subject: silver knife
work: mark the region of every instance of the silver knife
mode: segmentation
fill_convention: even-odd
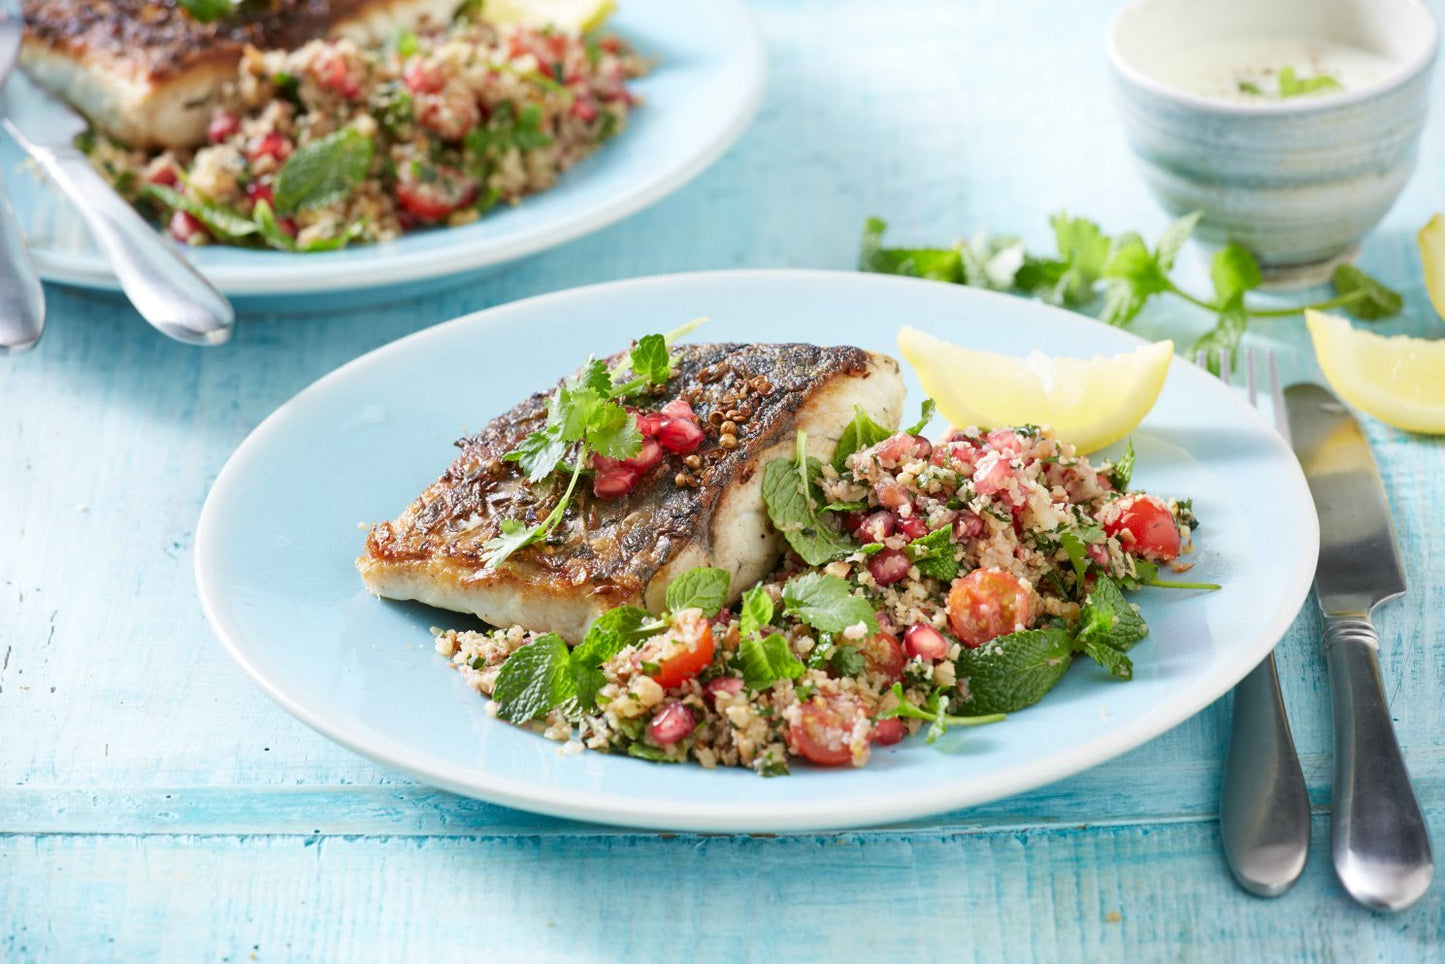
[[[1319,385],[1303,384],[1289,387],[1285,393],[1294,450],[1301,463],[1320,519],[1321,545],[1315,587],[1325,619],[1324,644],[1331,687],[1335,742],[1335,765],[1331,830],[1334,867],[1343,887],[1357,901],[1377,910],[1401,911],[1423,896],[1434,874],[1428,830],[1399,749],[1382,685],[1378,658],[1379,638],[1369,616],[1373,608],[1406,592],[1383,482],[1358,422],[1335,396]]]
[[[5,85],[2,126],[25,152],[35,159],[74,204],[107,257],[127,297],[147,322],[168,336],[186,343],[212,345],[227,341],[235,318],[232,306],[103,179],[73,142],[88,124],[71,108],[18,71]]]
[[[22,232],[2,181],[0,181],[0,354],[16,354],[33,348],[40,338],[44,327],[45,305],[43,289],[26,248]],[[11,71],[18,55],[22,31],[20,19],[13,11],[0,12],[0,85]]]

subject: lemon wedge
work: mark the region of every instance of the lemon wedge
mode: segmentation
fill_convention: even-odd
[[[1164,384],[1173,354],[1173,342],[1163,341],[1108,358],[1096,356],[1088,360],[1046,356],[1036,350],[1026,359],[969,349],[943,341],[911,327],[903,327],[898,336],[900,349],[919,377],[925,391],[936,401],[942,414],[954,425],[990,428],[1028,424],[1051,425],[1061,441],[1072,443],[1082,453],[1093,452],[1121,439],[1137,427],[1155,403]]]
[[[1425,284],[1430,301],[1438,316],[1445,318],[1445,218],[1437,212],[1417,234],[1417,243],[1421,257]]]
[[[1347,319],[1306,310],[1306,321],[1320,366],[1331,387],[1348,402],[1392,426],[1414,432],[1445,435],[1445,341],[1396,336],[1388,337],[1353,328]]]
[[[485,0],[482,12],[483,19],[496,24],[518,24],[529,27],[540,28],[550,25],[569,33],[584,33],[599,27],[616,8],[615,0]]]

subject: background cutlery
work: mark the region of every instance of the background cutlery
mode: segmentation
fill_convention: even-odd
[[[28,79],[19,71],[7,83],[2,124],[17,144],[38,162],[75,205],[108,258],[128,298],[148,323],[172,338],[192,344],[218,344],[228,340],[235,315],[230,304],[99,175],[73,141],[88,125],[78,114]],[[33,109],[20,109],[22,98],[9,96],[18,87],[24,88],[24,102]],[[56,123],[56,116],[64,116],[66,123]]]
[[[0,354],[22,352],[34,346],[42,335],[44,321],[44,291],[26,249],[23,235],[8,198],[4,183],[0,180]],[[18,56],[23,22],[15,11],[0,10],[0,86],[11,71]]]
[[[1357,421],[1337,398],[1319,385],[1300,384],[1285,390],[1291,435],[1320,517],[1321,547],[1315,586],[1325,618],[1324,643],[1330,680],[1335,738],[1332,832],[1333,863],[1341,883],[1354,899],[1372,908],[1399,912],[1424,895],[1434,871],[1428,831],[1397,743],[1381,681],[1378,658],[1379,638],[1369,616],[1374,607],[1406,592],[1382,479]]]

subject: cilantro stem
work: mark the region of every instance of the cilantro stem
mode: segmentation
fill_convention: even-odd
[[[673,344],[710,320],[709,316],[700,316],[668,332],[663,335],[664,341],[669,347]]]
[[[1262,318],[1277,318],[1290,317],[1308,310],[1326,311],[1335,308],[1344,307],[1359,301],[1368,295],[1364,290],[1357,290],[1323,301],[1298,307],[1273,309],[1247,309],[1248,313],[1251,317]]]
[[[1170,281],[1169,284],[1169,290],[1186,301],[1212,313],[1218,313],[1222,310],[1220,306],[1214,303],[1203,300],[1190,294]]]
[[[1218,590],[1222,588],[1220,584],[1197,582],[1169,581],[1154,579],[1140,580],[1138,585],[1172,589],[1201,590]]]
[[[579,449],[576,461],[565,492],[554,508],[543,521],[538,531],[537,540],[544,538],[552,531],[561,520],[569,504],[588,454],[588,446],[584,440]]]

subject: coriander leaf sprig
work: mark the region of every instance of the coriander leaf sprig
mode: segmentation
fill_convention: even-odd
[[[1306,310],[1346,309],[1367,322],[1395,315],[1402,309],[1402,296],[1353,265],[1340,265],[1332,275],[1336,296],[1314,304],[1291,308],[1254,308],[1244,297],[1263,283],[1263,274],[1254,256],[1242,246],[1231,242],[1216,252],[1211,263],[1212,299],[1183,289],[1171,277],[1176,256],[1199,222],[1202,212],[1193,212],[1172,223],[1152,249],[1138,233],[1129,232],[1110,238],[1095,222],[1062,212],[1050,218],[1058,254],[1044,257],[1024,253],[1021,244],[1014,238],[961,241],[948,248],[885,248],[881,240],[887,224],[876,217],[866,221],[860,249],[861,270],[914,276],[991,289],[1023,293],[1080,312],[1096,304],[1103,289],[1099,319],[1120,327],[1130,325],[1149,301],[1160,295],[1173,295],[1217,316],[1216,325],[1193,344],[1188,354],[1209,348],[1212,368],[1222,352],[1235,353],[1251,319],[1292,317]]]
[[[528,434],[503,460],[518,462],[530,483],[537,485],[561,468],[570,473],[564,493],[546,517],[531,527],[517,520],[502,520],[499,534],[484,543],[483,563],[489,570],[501,566],[514,552],[548,538],[564,518],[579,479],[593,453],[618,461],[638,454],[644,441],[636,419],[623,405],[623,401],[667,382],[673,375],[669,346],[707,320],[701,317],[665,334],[649,334],[638,340],[626,360],[610,368],[603,361],[590,357],[578,374],[560,384],[549,401],[545,426]],[[619,376],[630,368],[633,378],[619,382]],[[571,453],[570,470],[562,461]]]

